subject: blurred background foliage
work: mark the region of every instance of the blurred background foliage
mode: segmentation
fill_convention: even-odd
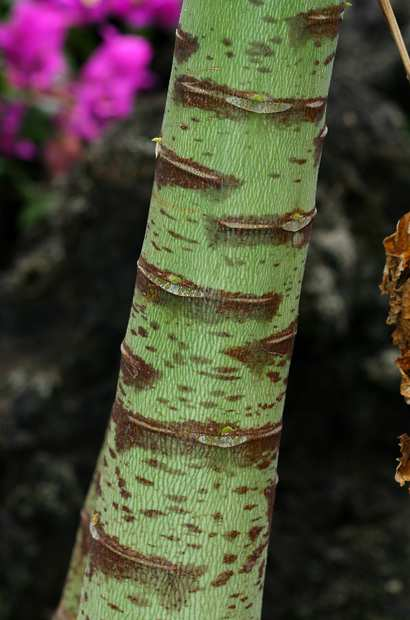
[[[51,0],[20,0],[13,2],[0,0],[0,156],[0,182],[5,199],[2,220],[6,219],[6,233],[18,234],[18,230],[27,228],[46,215],[56,204],[53,183],[68,174],[74,164],[81,159],[87,146],[101,138],[114,123],[129,116],[135,108],[140,93],[149,90],[163,90],[167,83],[174,26],[178,19],[181,0]],[[3,246],[2,254],[7,258],[7,249]]]
[[[136,5],[130,0],[21,0],[20,4],[1,2],[0,46],[2,68],[0,86],[0,177],[2,201],[0,211],[0,459],[1,475],[0,532],[0,620],[46,620],[56,605],[67,567],[81,505],[110,412],[118,370],[119,348],[126,326],[135,277],[136,262],[143,239],[154,165],[152,137],[159,134],[179,5],[177,0],[144,0]],[[410,186],[409,88],[386,26],[374,0],[360,0],[346,12],[329,105],[329,131],[322,162],[318,198],[319,209],[305,277],[298,337],[289,383],[280,466],[280,481],[273,527],[263,620],[407,620],[410,616],[410,499],[393,481],[398,435],[409,430],[406,407],[399,395],[399,378],[385,321],[386,303],[377,290],[384,263],[382,241],[409,206]],[[410,38],[410,7],[402,2],[398,15],[406,37]]]

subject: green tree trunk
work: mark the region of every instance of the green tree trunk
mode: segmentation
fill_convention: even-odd
[[[100,494],[100,480],[104,450],[103,448],[98,459],[97,465],[90,486],[80,517],[80,521],[72,554],[68,573],[66,579],[62,598],[59,606],[52,620],[75,620],[77,617],[80,601],[81,588],[88,557],[90,537],[89,532],[91,517],[95,508],[97,496]]]
[[[157,145],[156,175],[145,241],[138,265],[136,288],[122,356],[118,390],[98,476],[99,482],[90,524],[89,552],[76,565],[86,561],[78,619],[105,620],[119,616],[147,620],[259,619],[272,511],[277,479],[276,468],[286,385],[296,326],[300,289],[315,208],[316,181],[322,145],[326,134],[325,111],[338,31],[345,6],[340,1],[331,5],[310,0],[185,0],[176,40],[175,56],[161,138]],[[68,585],[59,613],[61,618],[75,617],[75,587]]]

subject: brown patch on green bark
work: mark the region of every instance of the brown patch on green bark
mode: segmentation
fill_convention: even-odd
[[[224,554],[223,559],[223,563],[228,564],[234,563],[237,560],[238,556],[234,554]]]
[[[179,506],[172,506],[168,508],[169,513],[182,514],[191,514],[190,511],[186,510]]]
[[[98,471],[97,471],[94,476],[94,485],[96,496],[99,497],[101,496],[101,473]]]
[[[291,124],[299,122],[308,122],[317,123],[324,115],[327,99],[322,97],[301,99],[295,98],[274,98],[269,95],[252,91],[244,91],[236,90],[224,85],[219,84],[211,80],[202,80],[186,75],[182,75],[175,80],[174,89],[175,102],[185,107],[202,109],[214,113],[220,116],[239,120],[248,118],[250,112],[263,114],[271,120],[284,124]]]
[[[217,380],[229,382],[233,381],[237,381],[241,379],[241,377],[233,374],[229,375],[223,374],[216,372],[211,372],[203,370],[200,370],[196,372],[198,375],[212,378]]]
[[[121,346],[121,360],[120,364],[121,378],[125,385],[129,385],[137,389],[142,389],[151,388],[160,377],[160,373],[149,364],[140,357],[132,352],[124,342]]]
[[[259,566],[258,572],[259,582],[261,589],[263,588],[263,579],[265,571],[266,563],[266,559],[263,559]]]
[[[154,509],[143,509],[139,512],[144,516],[149,518],[153,518],[161,516],[166,516],[166,513],[160,510]]]
[[[107,602],[108,607],[113,610],[120,613],[124,613],[124,612],[120,607],[113,603],[109,602]]]
[[[323,62],[323,63],[325,66],[331,63],[335,57],[336,55],[335,51],[327,56]]]
[[[149,458],[144,461],[144,463],[153,468],[166,473],[176,476],[181,475],[185,475],[185,472],[179,469],[171,468],[165,463],[155,458]]]
[[[258,59],[266,57],[269,57],[273,55],[273,49],[268,45],[264,42],[260,41],[252,41],[249,45],[245,52],[247,56],[248,56],[252,59]]]
[[[187,243],[193,244],[197,244],[199,243],[198,241],[184,236],[171,229],[166,230],[170,236],[177,240],[183,241]]]
[[[233,540],[237,538],[240,534],[240,532],[236,530],[233,530],[226,532],[224,535],[225,538],[229,540]]]
[[[196,534],[200,534],[204,531],[196,525],[192,523],[184,523],[183,526],[187,528],[191,533]]]
[[[240,574],[245,573],[250,573],[255,567],[261,557],[265,552],[268,545],[268,539],[266,541],[254,549],[254,550],[246,559],[246,560],[242,566],[239,571]]]
[[[211,586],[216,587],[221,587],[225,585],[234,574],[234,572],[232,571],[224,571],[218,575],[217,576],[211,583]]]
[[[270,380],[272,383],[276,383],[280,381],[280,377],[281,378],[279,373],[275,371],[271,371],[267,373],[266,374],[266,375]]]
[[[249,530],[248,535],[252,542],[255,542],[264,528],[261,526],[254,526]]]
[[[307,40],[312,40],[319,46],[324,39],[335,39],[339,32],[340,27],[342,23],[345,4],[331,5],[323,8],[313,9],[307,12],[300,13],[294,17],[288,19],[290,41],[294,45],[303,45]]]
[[[281,245],[290,244],[296,248],[302,248],[310,242],[314,217],[316,216],[316,208],[308,212],[296,210],[280,216],[230,216],[217,218],[207,218],[207,233],[211,245],[222,244],[230,246],[257,245],[265,244],[270,245]]]
[[[233,489],[233,492],[241,495],[253,490],[248,487],[246,486],[241,486],[239,487],[235,487],[237,488]],[[256,489],[252,489],[254,490]]]
[[[174,52],[175,58],[178,63],[183,63],[187,61],[193,54],[197,52],[199,48],[198,37],[191,34],[183,30],[180,25],[179,25],[176,31],[175,43],[175,47]]]
[[[280,431],[281,423],[273,424],[269,423],[261,427],[246,429],[240,428],[237,424],[226,421],[222,423],[213,421],[201,422],[194,420],[187,420],[183,422],[163,422],[145,417],[138,413],[126,409],[117,398],[113,408],[113,419],[120,431],[116,433],[116,446],[119,452],[134,445],[139,445],[140,436],[146,433],[157,435],[170,435],[181,440],[198,441],[202,444],[202,438],[219,438],[224,436],[224,429],[229,428],[229,438],[246,438],[248,443],[263,441],[272,435],[276,435]],[[137,435],[133,441],[131,430],[133,425],[137,430]],[[125,423],[127,428],[121,429],[121,425]],[[220,446],[208,445],[207,448]]]
[[[269,529],[270,531],[273,515],[274,505],[276,496],[277,480],[276,476],[266,488],[265,487],[264,493],[267,503],[267,514]]]
[[[197,162],[190,158],[185,158],[178,155],[175,152],[161,144],[155,170],[155,180],[158,188],[169,185],[192,190],[217,190],[219,191],[235,189],[241,185],[241,181],[232,175],[226,175],[205,166]]]
[[[240,321],[250,318],[265,320],[271,320],[277,312],[282,296],[276,292],[272,292],[259,296],[238,292],[232,292],[199,286],[191,281],[179,275],[163,270],[148,262],[142,255],[138,262],[137,285],[138,290],[150,301],[155,303],[175,305],[179,303],[183,305],[184,312],[189,311],[193,316],[209,321],[217,320],[218,315],[227,316],[233,319]],[[190,304],[186,303],[189,298]]]
[[[149,603],[148,599],[144,598],[143,596],[133,595],[128,595],[127,597],[133,605],[137,606],[138,607],[149,607]]]
[[[154,484],[154,482],[150,480],[140,476],[137,476],[135,477],[136,481],[145,486],[153,486]]]
[[[128,410],[117,399],[113,408],[112,418],[115,424],[115,441],[118,451],[138,448],[153,453],[158,453],[166,460],[167,455],[171,454],[196,460],[203,466],[223,471],[227,466],[268,468],[272,463],[280,442],[281,423],[267,424],[261,427],[249,429],[241,429],[235,424],[229,425],[229,438],[233,444],[228,447],[223,447],[212,442],[224,438],[228,422],[223,424],[210,421],[205,423],[190,420],[180,423],[161,423],[156,420],[151,420]],[[154,466],[161,467],[173,474],[184,473],[168,469],[166,464],[152,458],[148,461]]]
[[[168,494],[167,497],[169,499],[172,501],[179,503],[183,503],[183,502],[187,501],[188,497],[184,495],[180,495]]]
[[[157,595],[161,606],[165,610],[180,611],[185,606],[188,595],[197,589],[200,578],[206,573],[207,567],[201,566],[177,564],[158,556],[148,556],[121,544],[116,537],[109,536],[99,527],[94,526],[95,535],[92,539],[90,550],[90,577],[96,571],[100,572],[109,577],[119,580],[129,579],[136,584],[136,591],[139,585],[145,594]],[[140,598],[138,591],[133,593],[135,605]]]
[[[296,323],[292,322],[287,329],[266,338],[254,341],[242,346],[225,349],[224,353],[246,365],[250,370],[258,372],[275,362],[275,356],[285,357],[290,359],[292,353],[295,335],[296,335]]]
[[[120,475],[120,470],[118,466],[115,469],[115,474],[117,479],[118,487],[119,488],[121,497],[126,500],[130,498],[131,497],[131,493],[127,490],[126,486],[126,482],[124,478]]]

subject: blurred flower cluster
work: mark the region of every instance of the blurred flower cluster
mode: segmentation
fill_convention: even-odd
[[[151,27],[174,28],[178,20],[181,0],[14,0],[0,23],[0,56],[2,60],[2,76],[0,84],[0,152],[5,158],[19,160],[39,160],[46,162],[52,174],[64,172],[80,156],[85,144],[98,139],[113,121],[127,117],[133,109],[136,96],[141,90],[152,87],[156,79],[150,68],[153,52],[149,37]]]

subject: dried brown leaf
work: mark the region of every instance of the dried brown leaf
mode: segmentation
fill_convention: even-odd
[[[380,288],[382,293],[389,295],[389,309],[387,324],[395,326],[392,336],[393,343],[399,348],[400,355],[395,362],[401,373],[401,382],[400,391],[407,404],[410,404],[410,212],[404,215],[397,224],[395,232],[384,240],[384,246],[386,254],[386,262],[383,275],[383,279]],[[410,437],[406,434],[402,434],[399,439],[401,453],[395,475],[395,480],[402,486],[410,482]]]
[[[401,457],[398,459],[399,463],[396,469],[395,479],[401,486],[405,486],[406,482],[410,482],[410,437],[406,434],[404,434],[399,437],[399,444],[401,452]]]
[[[400,392],[408,404],[410,404],[410,212],[404,215],[399,221],[395,232],[384,240],[384,246],[386,254],[386,262],[382,282],[380,288],[382,293],[389,295],[389,312],[387,320],[387,324],[395,326],[392,336],[393,343],[400,349],[400,356],[396,361],[402,377]]]

